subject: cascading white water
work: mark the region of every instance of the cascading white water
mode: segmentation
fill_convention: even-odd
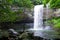
[[[42,32],[40,31],[45,29],[43,29],[43,6],[45,5],[36,5],[34,8],[34,27],[35,33],[34,31],[34,36],[43,36]]]
[[[36,5],[34,8],[34,30],[42,30],[43,26],[43,5]]]

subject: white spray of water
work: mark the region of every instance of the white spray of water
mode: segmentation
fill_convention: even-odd
[[[34,30],[42,30],[43,26],[43,5],[36,5],[34,8]]]

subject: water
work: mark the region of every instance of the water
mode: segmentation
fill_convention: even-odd
[[[49,30],[51,27],[47,25],[47,26],[44,27],[44,26],[43,26],[44,24],[43,24],[43,12],[44,12],[44,5],[37,5],[34,7],[34,27],[29,30]],[[48,5],[47,5],[47,10],[46,10],[46,19],[48,19],[48,16],[47,15],[48,15]],[[47,21],[47,20],[46,21]]]
[[[43,23],[43,13],[44,9],[43,11],[43,5],[36,5],[34,8],[34,28],[35,32],[34,30],[34,36],[41,36],[39,37],[43,36],[43,34],[42,30],[44,30]]]
[[[34,30],[42,30],[43,26],[43,5],[36,5],[34,8]]]
[[[45,27],[43,26],[43,13],[44,13],[44,6],[43,5],[37,5],[34,7],[34,27],[33,30],[36,30],[34,31],[34,36],[39,36],[39,37],[48,38],[48,36],[50,36],[51,34],[50,35],[48,34],[48,31],[50,33],[50,32],[53,32],[53,30],[52,31],[50,31],[50,26],[47,25],[47,26],[45,26]],[[48,15],[48,5],[47,5],[47,10],[46,10],[46,19],[48,19],[48,16],[47,15]],[[49,37],[50,38],[54,36]],[[46,20],[47,21],[47,20]]]

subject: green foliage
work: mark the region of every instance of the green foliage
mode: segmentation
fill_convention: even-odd
[[[24,11],[20,9],[16,12],[13,10],[12,10],[11,6],[15,6],[14,5],[20,8],[22,7],[25,8],[32,8],[33,6],[32,2],[29,0],[2,0],[0,4],[0,22],[9,22],[7,21],[13,22],[17,20],[19,18],[23,18],[23,15],[22,17],[20,14],[24,13],[22,12]],[[20,17],[19,15],[18,17],[18,13],[20,15]]]
[[[44,5],[45,8],[46,6],[46,4],[51,0],[42,0],[42,2]]]
[[[53,17],[50,21],[49,19],[49,23],[52,23],[54,28],[60,28],[60,17]]]
[[[60,28],[60,18],[56,19],[54,19],[52,20],[55,28]]]
[[[13,0],[5,0],[8,4],[12,5],[13,4]]]
[[[0,22],[12,21],[14,21],[16,18],[16,13],[11,10],[10,5],[8,5],[1,3],[0,6],[1,4],[0,9]]]
[[[52,0],[50,3],[50,8],[60,8],[60,0]]]
[[[38,5],[42,4],[42,0],[31,0],[34,5]]]
[[[60,8],[60,0],[42,0],[42,2],[44,5],[45,7],[47,3],[48,4],[49,3],[50,4],[49,7],[52,8]]]
[[[32,1],[28,0],[15,0],[15,3],[13,4],[16,4],[21,7],[24,7],[29,8],[33,7]]]

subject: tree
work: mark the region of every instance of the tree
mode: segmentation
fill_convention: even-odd
[[[45,5],[49,3],[49,8],[53,8],[52,9],[56,8],[60,8],[60,0],[42,0],[42,4],[43,2],[44,6],[47,6]]]
[[[38,5],[42,4],[42,0],[31,0],[34,5]]]
[[[17,7],[21,8],[19,7],[27,8],[31,8],[33,6],[31,1],[30,0],[26,1],[28,0],[2,0],[0,4],[0,22],[4,22],[11,21],[15,21],[17,18],[16,14],[17,16],[17,12],[13,12],[14,10],[12,12],[11,7],[13,5],[19,6]],[[21,10],[20,8],[18,11]],[[21,13],[24,11],[22,10],[23,11],[19,13]]]
[[[3,23],[2,25],[5,25],[6,23],[3,22],[15,22],[16,20],[18,20],[18,17],[20,19],[23,18],[24,16],[21,16],[20,14],[23,14],[24,12],[23,9],[21,9],[21,6],[22,8],[32,8],[33,6],[32,2],[30,0],[2,0],[0,1],[0,25],[1,25],[1,23]],[[17,11],[12,10],[12,6],[16,6],[19,7],[19,10]],[[17,15],[19,14],[20,16]],[[8,23],[7,23],[8,24]],[[7,26],[7,25],[6,26]]]

